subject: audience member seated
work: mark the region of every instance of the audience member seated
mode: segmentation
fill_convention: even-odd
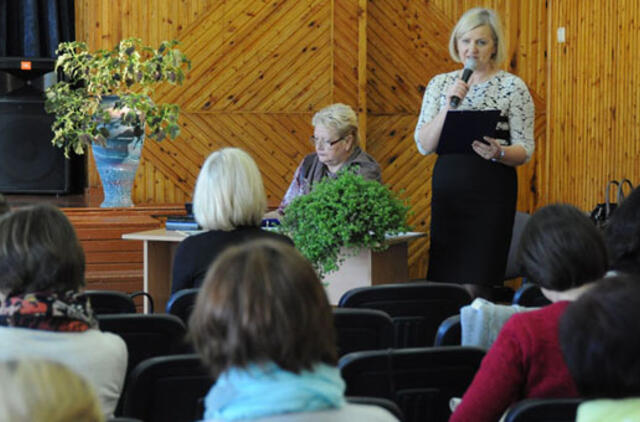
[[[4,196],[0,192],[0,216],[9,212],[10,210],[10,208],[8,202]]]
[[[345,403],[345,384],[337,367],[337,354],[331,308],[322,285],[309,262],[292,247],[281,242],[270,240],[259,240],[228,249],[216,260],[208,272],[189,323],[190,334],[197,350],[217,381],[205,397],[205,419],[209,421],[248,420],[265,421],[335,421],[396,421],[394,417],[383,408]]]
[[[640,187],[634,190],[615,210],[605,228],[605,239],[609,254],[610,272],[611,275],[623,273],[640,275]]]
[[[14,422],[104,422],[104,417],[94,391],[90,384],[84,379],[63,365],[49,361],[41,360],[17,360],[0,363],[0,420]]]
[[[311,144],[315,147],[316,152],[306,156],[295,171],[292,181],[278,209],[278,214],[269,214],[273,217],[281,215],[288,204],[297,197],[309,193],[314,184],[326,177],[335,178],[340,169],[354,169],[366,179],[381,181],[381,170],[376,160],[359,147],[358,122],[356,113],[348,105],[337,103],[326,107],[317,112],[312,119],[314,134],[310,139]]]
[[[277,239],[292,244],[291,240],[284,236],[261,229],[260,225],[266,209],[266,196],[261,175],[256,163],[248,153],[236,148],[224,148],[211,154],[204,163],[196,182],[193,205],[195,220],[207,231],[190,236],[182,241],[177,249],[174,260],[171,293],[182,289],[200,287],[208,267],[220,252],[227,246],[252,239],[265,238]]]
[[[587,422],[606,421],[611,422],[640,421],[640,326],[640,279],[637,275],[631,276],[614,276],[599,282],[596,286],[569,306],[561,319],[559,328],[560,342],[567,365],[580,393],[587,398],[597,398],[579,405],[576,422]]]
[[[79,290],[85,285],[84,275],[85,265],[84,253],[71,224],[62,212],[52,206],[42,205],[15,210],[0,219],[0,345],[0,361],[22,358],[36,358],[52,360],[66,365],[92,383],[101,401],[103,411],[107,417],[111,416],[115,408],[123,386],[127,362],[127,350],[124,341],[116,335],[99,331],[97,323],[88,300]]]
[[[578,393],[561,354],[557,332],[559,319],[571,300],[576,298],[604,275],[607,269],[607,256],[604,241],[600,232],[583,212],[569,205],[551,205],[542,208],[533,214],[523,231],[518,256],[519,261],[527,278],[540,285],[543,292],[553,303],[540,309],[514,315],[506,323],[485,357],[477,374],[450,420],[454,421],[497,421],[512,403],[527,398],[577,397]]]

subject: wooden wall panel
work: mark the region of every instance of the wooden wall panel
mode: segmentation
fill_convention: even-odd
[[[548,150],[545,201],[550,202],[561,201],[575,204],[587,210],[603,199],[605,181],[627,176],[636,184],[640,182],[640,114],[640,83],[636,76],[640,68],[637,63],[637,52],[640,48],[640,37],[638,33],[640,18],[640,4],[638,0],[583,2],[576,8],[576,2],[567,0],[550,0],[550,77],[549,136],[552,141]],[[559,26],[566,29],[566,43],[557,43],[556,33]]]
[[[200,166],[210,152],[222,146],[235,145],[254,153],[264,175],[270,205],[278,204],[301,157],[310,150],[306,140],[310,131],[310,112],[330,103],[335,92],[341,101],[352,103],[357,97],[357,31],[358,13],[357,2],[343,2],[333,11],[332,2],[324,0],[294,1],[203,1],[199,2],[164,0],[141,2],[131,0],[77,2],[78,38],[87,41],[92,48],[110,47],[123,37],[140,36],[146,44],[156,45],[164,39],[177,38],[182,42],[180,48],[192,59],[192,68],[183,87],[163,86],[156,90],[154,100],[179,103],[182,110],[181,121],[182,133],[175,142],[145,142],[141,167],[137,174],[133,196],[136,203],[182,202],[190,198]],[[99,178],[91,163],[89,176],[90,186],[99,186]],[[333,76],[334,49],[338,52],[336,62],[344,71]],[[335,37],[332,31],[334,18],[343,27]]]
[[[414,207],[413,223],[417,229],[428,228],[430,175],[434,159],[417,154],[412,135],[425,85],[433,75],[460,67],[449,58],[447,48],[450,31],[461,14],[470,7],[485,6],[496,9],[502,18],[508,43],[508,58],[502,67],[525,80],[536,104],[536,152],[531,162],[519,168],[518,210],[532,211],[549,202],[566,201],[589,210],[601,197],[605,180],[627,176],[640,183],[640,142],[640,87],[635,56],[640,47],[640,0],[605,0],[594,2],[575,0],[231,0],[77,0],[77,37],[95,47],[110,47],[123,37],[137,36],[154,45],[164,39],[178,38],[194,65],[183,88],[160,87],[155,99],[175,101],[182,106],[181,135],[177,142],[146,143],[133,197],[137,203],[182,202],[189,199],[200,165],[209,152],[224,145],[239,145],[255,155],[264,176],[270,203],[277,205],[301,157],[311,150],[305,141],[311,131],[310,118],[320,107],[340,100],[358,109],[364,146],[381,162],[384,178],[395,191],[404,188]],[[427,240],[411,249],[411,276],[421,277],[426,267]],[[559,26],[567,28],[567,43],[558,44],[554,36]],[[100,186],[95,170],[90,166],[90,186]]]

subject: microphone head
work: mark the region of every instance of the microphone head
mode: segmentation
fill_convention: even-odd
[[[466,59],[464,63],[464,68],[467,69],[474,71],[475,71],[477,65],[476,60],[472,57],[470,57]]]

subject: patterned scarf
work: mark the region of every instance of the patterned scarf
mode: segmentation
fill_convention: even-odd
[[[51,331],[80,332],[99,327],[94,317],[89,300],[84,294],[76,291],[68,291],[61,294],[50,292],[35,292],[7,297],[0,304],[0,326],[27,328]]]

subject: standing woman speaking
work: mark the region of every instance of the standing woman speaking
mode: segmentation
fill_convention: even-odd
[[[439,156],[433,169],[430,240],[431,244],[427,279],[431,281],[450,282],[465,284],[474,295],[490,297],[491,287],[503,280],[512,231],[517,197],[517,178],[515,167],[528,161],[534,151],[534,105],[525,83],[518,77],[498,68],[505,56],[505,46],[499,18],[492,9],[474,8],[467,11],[459,20],[451,34],[449,48],[452,57],[457,63],[475,61],[475,69],[466,82],[461,78],[463,71],[456,71],[435,76],[429,83],[425,91],[422,107],[415,133],[415,139],[419,152],[424,155],[435,152],[448,111],[453,108],[452,97],[459,97],[459,110],[500,110],[495,139],[479,134],[472,144],[473,154],[448,154]]]

